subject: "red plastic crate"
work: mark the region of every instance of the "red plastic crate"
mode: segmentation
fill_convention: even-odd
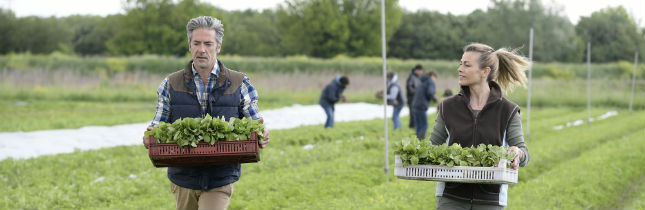
[[[149,156],[152,162],[155,167],[183,167],[200,166],[217,165],[237,163],[245,163],[258,162],[260,159],[260,152],[258,144],[258,138],[257,133],[253,132],[249,140],[231,141],[218,141],[213,145],[202,141],[197,144],[197,147],[188,146],[180,147],[175,143],[157,143],[154,136],[149,136]]]

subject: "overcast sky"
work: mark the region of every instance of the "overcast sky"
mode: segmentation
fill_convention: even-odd
[[[121,6],[122,0],[99,0],[95,1],[83,0],[0,0],[0,7],[12,9],[18,17],[34,15],[47,17],[52,15],[60,17],[75,14],[90,14],[103,16],[118,13],[123,13]],[[645,27],[645,0],[542,0],[544,4],[551,5],[555,4],[564,8],[564,12],[575,25],[581,16],[590,16],[592,12],[611,6],[612,7],[623,5],[629,13],[635,16],[637,22],[641,27]],[[415,11],[420,9],[424,9],[460,15],[469,13],[477,9],[486,9],[490,0],[399,0],[399,4],[404,8],[410,11]],[[285,0],[203,0],[227,10],[259,9],[274,8]]]

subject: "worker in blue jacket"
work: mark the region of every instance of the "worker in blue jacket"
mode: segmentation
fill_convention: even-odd
[[[417,138],[421,140],[425,139],[425,136],[428,126],[427,114],[426,113],[429,107],[431,101],[437,101],[435,95],[436,91],[435,82],[437,78],[436,74],[434,72],[430,72],[427,74],[425,74],[420,77],[421,84],[416,89],[415,95],[413,99],[412,106],[414,117]]]

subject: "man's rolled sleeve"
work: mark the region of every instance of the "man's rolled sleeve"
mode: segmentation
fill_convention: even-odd
[[[161,83],[159,86],[157,90],[158,98],[156,112],[152,122],[150,126],[152,127],[156,127],[158,126],[160,122],[168,122],[168,120],[170,113],[170,106],[169,102],[170,100],[168,92],[168,78],[165,78]]]
[[[259,120],[260,118],[259,109],[257,105],[258,97],[257,90],[251,85],[249,77],[244,77],[243,81],[240,88],[241,88],[242,101],[241,105],[242,107],[242,111],[245,117],[255,120]]]

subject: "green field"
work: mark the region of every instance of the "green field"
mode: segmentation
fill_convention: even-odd
[[[435,205],[434,182],[400,180],[392,176],[394,154],[390,154],[390,172],[387,177],[383,173],[383,157],[382,120],[337,123],[336,129],[325,130],[319,126],[307,126],[293,129],[273,131],[271,146],[262,151],[262,161],[254,164],[243,164],[243,177],[236,185],[230,209],[430,209]],[[586,115],[585,109],[549,108],[534,111],[534,138],[527,143],[532,159],[527,167],[520,169],[520,182],[510,187],[508,209],[617,209],[642,206],[641,200],[644,187],[645,143],[642,137],[645,127],[643,110],[630,115],[626,110],[619,110],[620,115],[586,125],[555,131],[552,127]],[[143,146],[121,146],[112,148],[40,157],[24,160],[9,159],[0,162],[0,185],[5,186],[4,195],[0,202],[1,209],[129,209],[145,207],[152,209],[172,209],[174,204],[165,170],[152,167]],[[410,130],[390,132],[390,142],[412,134]],[[605,113],[609,109],[593,109],[593,117]],[[313,149],[305,150],[302,145],[313,144]]]
[[[624,63],[594,64],[599,71],[592,81],[591,116],[597,117],[615,109],[619,114],[604,120],[597,120],[589,124],[555,130],[554,126],[586,118],[587,83],[580,72],[582,64],[544,64],[533,84],[530,139],[527,143],[531,156],[530,163],[519,171],[519,183],[509,186],[509,209],[645,209],[645,82],[637,81],[633,114],[628,111],[631,85],[624,73],[628,65]],[[383,119],[337,123],[334,129],[323,129],[321,125],[271,131],[271,145],[262,151],[262,162],[243,165],[242,178],[236,185],[230,209],[434,209],[436,201],[434,196],[435,182],[401,180],[393,176],[393,142],[414,134],[410,129],[389,132],[390,160],[389,173],[384,176]],[[154,114],[157,86],[166,73],[152,72],[149,63],[167,60],[160,66],[171,66],[181,62],[179,58],[162,58],[151,56],[120,58],[92,57],[88,58],[17,55],[0,57],[0,118],[0,132],[71,128],[93,125],[112,125],[150,121]],[[165,169],[153,167],[143,146],[120,146],[96,150],[44,156],[28,159],[7,159],[0,161],[0,209],[175,209]],[[380,68],[373,58],[324,60],[299,57],[284,59],[226,57],[231,65],[244,66],[259,92],[261,111],[297,104],[317,104],[321,88],[338,73],[348,73],[352,82],[346,93],[350,102],[380,103],[373,95],[380,87],[382,79],[378,73],[365,73],[365,69]],[[456,89],[451,61],[392,61],[393,65],[407,66],[419,62],[432,67],[446,67],[437,89]],[[522,106],[522,118],[526,117],[527,90],[520,88],[506,94],[508,98]],[[264,72],[256,69],[265,67],[276,72]],[[429,116],[430,126],[434,124],[434,116]],[[312,145],[314,149],[303,149],[304,145]],[[305,71],[299,65],[312,67]],[[407,74],[400,74],[402,83]],[[404,129],[408,119],[403,117]]]

